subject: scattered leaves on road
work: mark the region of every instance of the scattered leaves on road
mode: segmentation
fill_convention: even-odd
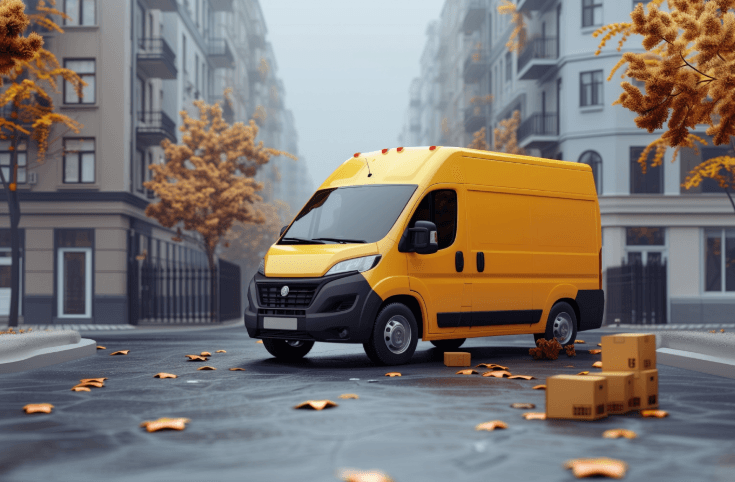
[[[105,383],[103,382],[109,378],[106,377],[99,377],[95,378],[88,378],[80,379],[80,383],[96,382],[97,383]]]
[[[190,419],[186,418],[161,418],[154,421],[145,421],[140,424],[140,426],[145,428],[149,432],[153,432],[166,429],[175,430],[185,430],[185,424],[190,422]]]
[[[576,374],[579,376],[588,375],[589,373],[589,371],[583,371]]]
[[[263,341],[262,340],[258,340],[257,339],[256,344],[263,344]]]
[[[533,409],[536,407],[535,404],[531,403],[513,403],[509,406],[512,408],[521,409]]]
[[[336,476],[345,482],[395,482],[388,475],[382,472],[375,470],[364,471],[352,469],[341,469]]]
[[[211,356],[211,353],[207,351],[204,351],[200,353],[200,356],[204,357],[208,357]]]
[[[343,394],[338,397],[338,398],[343,399],[359,399],[359,396],[355,394],[351,393],[346,393],[348,394]]]
[[[594,368],[602,368],[602,362],[600,361],[596,361],[598,362],[594,362],[592,366]]]
[[[76,392],[87,392],[91,391],[91,389],[87,387],[83,386],[75,386],[70,389],[70,390]]]
[[[83,382],[76,385],[74,386],[77,387],[85,387],[100,388],[104,387],[104,383],[102,382],[97,382],[91,381],[89,382]]]
[[[536,378],[532,376],[520,375],[512,375],[507,378],[512,379],[520,379],[529,380],[534,379]]]
[[[709,333],[716,333],[716,330],[710,330]]]
[[[456,372],[456,374],[461,375],[470,375],[477,374],[479,373],[475,370],[471,369],[467,369]]]
[[[589,350],[589,353],[593,355],[601,354],[602,350],[600,349],[591,349],[593,350]]]
[[[627,463],[618,460],[602,457],[603,458],[585,459],[573,459],[565,462],[564,469],[572,469],[574,476],[578,478],[582,478],[596,476],[601,476],[619,479],[624,477],[627,470]]]
[[[95,348],[97,348],[97,350],[106,350],[106,347],[99,345]]]
[[[603,432],[602,438],[610,438],[614,439],[624,437],[622,438],[632,439],[637,437],[637,435],[634,431],[625,429],[613,429]]]
[[[583,340],[581,340],[575,339],[574,342],[576,344],[585,344],[587,343]]]
[[[565,366],[565,368],[573,368],[576,366],[572,365],[569,365]]]
[[[216,370],[216,368],[215,367],[207,366],[203,366],[197,369],[198,371],[203,370]]]
[[[206,361],[209,360],[205,357],[198,355],[185,355],[188,359],[189,357],[189,361]]]
[[[559,352],[562,348],[561,344],[555,339],[550,340],[540,339],[536,341],[537,347],[535,348],[529,349],[529,353],[536,360],[544,359],[557,360]]]
[[[401,377],[402,375],[401,373],[397,372],[389,372],[385,374],[385,376],[390,377]]]
[[[229,369],[231,371],[246,371],[245,369],[237,367],[234,367]]]
[[[299,404],[294,407],[296,409],[305,409],[322,410],[328,408],[337,407],[338,404],[330,400],[309,400]]]
[[[507,429],[507,424],[503,422],[498,420],[487,422],[477,425],[474,430],[479,431],[483,430],[487,431],[492,431],[496,429]]]
[[[162,372],[155,375],[154,374],[154,378],[158,378],[162,379],[169,378],[177,378],[177,375],[168,373],[167,373]]]
[[[494,370],[492,371],[488,371],[486,372],[481,376],[486,377],[494,377],[498,378],[509,377],[513,374],[505,370]]]
[[[540,385],[533,386],[532,389],[537,390],[546,390],[546,385],[544,384]]]
[[[483,368],[493,369],[497,369],[506,370],[509,368],[508,367],[492,363],[481,363],[476,366],[476,368],[485,367]]]
[[[603,345],[600,343],[598,343],[597,346],[600,347]]]
[[[127,354],[131,351],[129,350],[119,350],[121,351],[117,351],[110,354],[110,356],[121,355],[129,355]]]
[[[667,412],[663,410],[656,410],[650,409],[652,410],[641,410],[640,413],[642,417],[664,418],[668,416],[668,412]]]
[[[567,356],[569,357],[573,357],[576,356],[576,352],[575,348],[573,344],[569,344],[571,345],[566,345],[564,348]]]
[[[523,414],[523,418],[527,420],[546,420],[546,414],[543,412],[528,412]]]
[[[216,350],[216,353],[226,353],[226,350]]]
[[[46,403],[42,403],[38,404],[28,404],[23,407],[23,409],[27,414],[36,413],[50,413],[54,407],[52,404]]]

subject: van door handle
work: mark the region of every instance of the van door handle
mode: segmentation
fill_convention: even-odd
[[[484,271],[485,263],[484,253],[482,252],[478,252],[476,258],[477,266],[477,270],[478,272],[482,272]]]
[[[459,251],[457,251],[455,255],[455,267],[457,272],[462,272],[464,267],[464,261],[463,252]]]

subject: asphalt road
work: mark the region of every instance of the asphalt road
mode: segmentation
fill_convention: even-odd
[[[398,482],[437,481],[576,481],[562,463],[573,458],[606,456],[629,463],[626,481],[735,481],[735,380],[659,365],[660,408],[670,413],[665,419],[642,418],[636,413],[589,422],[525,420],[511,402],[536,403],[535,411],[544,411],[544,392],[530,388],[551,375],[589,370],[599,356],[586,353],[598,344],[602,331],[580,333],[586,344],[577,346],[578,356],[571,359],[562,354],[557,361],[534,361],[527,353],[533,342],[531,335],[470,340],[462,349],[471,352],[473,365],[483,362],[503,364],[514,374],[533,375],[538,379],[527,381],[456,375],[457,369],[443,366],[441,354],[427,342],[421,342],[411,364],[398,367],[374,367],[358,345],[318,344],[301,364],[277,362],[240,327],[226,329],[108,332],[90,336],[108,349],[88,358],[20,373],[0,375],[0,478],[3,482],[38,481],[336,481],[339,468],[381,469]],[[192,419],[184,431],[146,432],[139,423],[162,417],[186,417]],[[310,399],[330,399],[340,406],[322,411],[294,410],[294,405]],[[108,377],[105,387],[87,392],[70,392],[80,378]],[[202,364],[186,361],[184,355],[212,351],[211,364],[217,371],[196,371]],[[602,432],[614,428],[628,428],[639,434],[637,439],[602,439]],[[53,414],[24,414],[23,405],[44,402],[55,404]],[[477,423],[502,419],[509,428],[490,432],[474,431]],[[178,379],[153,379],[157,372],[177,373]],[[130,349],[128,356],[108,356],[113,350]],[[338,399],[343,393],[357,393],[359,400]],[[384,373],[399,370],[403,377],[388,378]],[[241,367],[247,371],[228,371],[230,367]]]

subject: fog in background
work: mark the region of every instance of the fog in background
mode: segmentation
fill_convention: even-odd
[[[268,31],[266,38],[273,46],[277,67],[277,74],[283,81],[286,92],[285,106],[293,111],[299,139],[299,153],[306,161],[316,188],[338,166],[356,152],[366,152],[396,146],[408,106],[410,81],[419,75],[419,61],[426,39],[425,32],[430,21],[438,20],[444,0],[260,0]]]

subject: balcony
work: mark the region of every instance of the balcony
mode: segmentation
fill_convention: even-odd
[[[486,9],[484,4],[478,0],[466,0],[463,4],[464,10],[463,29],[465,34],[468,35],[480,28],[484,21],[486,12]]]
[[[488,53],[486,49],[472,49],[469,53],[464,63],[463,75],[465,83],[470,84],[477,83],[488,70]]]
[[[213,67],[216,68],[231,68],[234,61],[234,55],[226,39],[222,38],[210,38],[207,42],[207,54]]]
[[[209,0],[210,5],[212,12],[234,12],[233,0]]]
[[[517,132],[517,140],[520,147],[527,148],[547,149],[558,142],[559,117],[557,113],[534,113],[523,121],[520,125]]]
[[[518,0],[517,5],[517,9],[519,12],[524,11],[535,11],[544,10],[553,4],[556,0]]]
[[[248,36],[248,43],[251,48],[261,48],[261,49],[265,47],[265,36],[261,33],[249,33]]]
[[[518,58],[517,69],[518,77],[523,80],[538,80],[552,70],[556,68],[556,63],[558,56],[558,45],[556,37],[538,37],[530,40]]]
[[[221,106],[223,115],[223,119],[229,124],[234,124],[234,115],[235,113],[231,103],[225,99],[223,93],[216,93],[210,92],[208,96],[207,102],[211,105],[217,103]]]
[[[177,0],[148,0],[148,8],[151,9],[160,10],[164,12],[173,12],[177,11]]]
[[[489,110],[487,105],[469,105],[464,112],[464,128],[466,133],[473,133],[486,126],[487,116]]]
[[[175,122],[163,111],[147,111],[143,112],[138,112],[138,123],[136,129],[136,142],[139,147],[147,147],[160,145],[163,140],[167,139],[172,142],[177,142]]]
[[[164,38],[161,37],[157,38],[143,38],[138,41],[137,65],[139,70],[149,78],[174,79],[177,77],[176,56]]]

